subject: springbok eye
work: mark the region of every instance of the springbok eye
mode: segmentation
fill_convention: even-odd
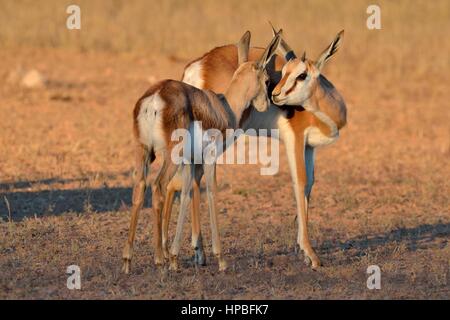
[[[305,72],[301,73],[297,78],[297,80],[302,81],[306,79],[307,75],[307,73]]]

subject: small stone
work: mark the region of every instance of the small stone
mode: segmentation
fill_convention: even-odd
[[[46,82],[46,81],[43,75],[38,71],[34,69],[30,70],[31,71],[26,72],[21,81],[21,85],[26,88],[41,88],[45,86]]]

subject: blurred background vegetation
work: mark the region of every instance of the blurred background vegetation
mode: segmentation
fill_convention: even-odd
[[[286,36],[293,46],[301,48],[312,43],[317,39],[329,41],[340,29],[346,29],[348,36],[355,42],[352,46],[353,50],[365,51],[369,48],[380,54],[387,53],[399,46],[404,49],[409,48],[410,54],[417,55],[426,50],[429,59],[434,58],[427,49],[444,45],[448,50],[448,36],[450,12],[450,2],[446,0],[420,1],[377,1],[297,0],[276,1],[272,0],[153,0],[39,0],[0,0],[0,45],[5,46],[25,45],[76,48],[84,50],[110,50],[117,51],[144,50],[183,55],[199,54],[199,47],[210,47],[220,44],[233,42],[247,29],[252,31],[259,44],[263,44],[270,36],[267,20],[272,21],[277,26],[285,29]],[[82,31],[70,31],[65,28],[66,9],[71,3],[81,6],[82,24]],[[382,30],[370,32],[366,27],[366,8],[371,4],[379,4],[382,12]]]
[[[396,86],[399,82],[418,81],[432,77],[442,81],[448,81],[450,43],[448,33],[450,29],[450,0],[419,1],[376,1],[381,8],[382,30],[368,30],[366,26],[367,15],[366,8],[375,1],[301,0],[285,0],[281,1],[267,0],[161,0],[157,1],[135,0],[39,0],[0,0],[0,44],[3,48],[14,47],[53,47],[89,51],[99,51],[159,54],[172,57],[180,61],[188,61],[219,45],[236,42],[246,29],[253,32],[252,44],[264,47],[271,37],[268,21],[285,30],[284,35],[290,45],[298,52],[306,50],[309,57],[314,59],[342,28],[346,30],[344,44],[336,58],[339,62],[339,72],[355,75],[360,81],[364,78],[379,89]],[[81,7],[81,31],[66,29],[66,7],[74,3]]]

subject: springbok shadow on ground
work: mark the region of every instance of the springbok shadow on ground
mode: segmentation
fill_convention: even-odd
[[[37,180],[6,182],[0,182],[0,219],[9,220],[9,211],[5,199],[6,198],[10,206],[12,221],[20,221],[26,217],[38,217],[46,215],[58,215],[69,212],[83,213],[89,210],[97,213],[109,212],[127,208],[131,206],[132,190],[132,182],[130,178],[130,187],[111,187],[105,186],[101,188],[56,189],[40,191],[21,191],[32,188],[35,185],[45,185],[78,183],[80,184],[89,183],[89,177],[68,179],[53,178]],[[102,174],[102,179],[114,179],[120,176],[125,177],[129,176],[130,172],[124,172],[117,174]],[[144,208],[151,208],[151,188],[148,188],[145,197]],[[200,190],[204,194],[205,188],[201,187]],[[179,191],[175,196],[179,199]]]
[[[64,179],[58,178],[52,178],[37,180],[23,180],[11,182],[4,182],[0,183],[0,193],[11,189],[22,189],[31,188],[34,184],[46,185],[50,185],[60,183],[64,184],[69,183],[80,182],[78,183],[88,182],[90,178],[87,177],[83,178]]]
[[[32,186],[37,184],[42,185],[62,184],[77,183],[86,183],[90,181],[90,176],[84,177],[63,179],[65,178],[51,178],[35,180],[23,180],[8,182],[0,182],[0,193],[8,192],[8,190],[17,189],[22,189],[31,188]],[[110,179],[114,179],[120,177],[126,177],[130,175],[130,172],[124,171],[126,172],[114,173],[99,173],[98,176],[105,180]]]
[[[106,186],[99,188],[59,189],[54,189],[39,191],[31,191],[25,190],[35,184],[51,185],[54,184],[63,184],[77,182],[88,182],[88,178],[72,179],[56,179],[58,178],[33,181],[21,181],[9,183],[0,183],[0,219],[8,220],[10,214],[4,197],[10,205],[11,217],[13,221],[20,221],[26,217],[42,216],[47,215],[59,215],[63,213],[70,212],[82,213],[88,210],[100,213],[113,211],[130,206],[132,193],[131,182],[129,187],[110,187]],[[150,190],[146,195],[145,207],[151,207],[150,194]]]
[[[447,240],[450,236],[450,223],[438,223],[436,224],[424,224],[411,228],[399,228],[383,233],[366,235],[362,235],[342,242],[330,241],[323,242],[318,249],[323,253],[334,253],[338,251],[353,251],[353,256],[361,256],[366,254],[367,250],[372,250],[392,243],[402,244],[406,245],[407,250],[414,251],[431,247],[443,247],[447,245]],[[440,238],[443,240],[437,243],[436,244],[435,240]]]
[[[316,248],[318,254],[325,266],[336,266],[351,265],[355,258],[363,257],[373,250],[383,249],[388,256],[393,253],[393,246],[405,245],[406,251],[410,252],[427,249],[443,249],[447,244],[450,233],[450,223],[438,223],[436,224],[424,224],[411,228],[401,228],[388,231],[384,233],[363,235],[352,238],[345,241],[327,240],[320,243]],[[226,248],[229,262],[239,269],[255,272],[254,265],[257,263],[262,266],[277,267],[283,268],[290,264],[295,267],[296,265],[304,267],[307,271],[306,265],[303,261],[303,253],[296,252],[293,247],[284,247],[283,249],[267,250],[262,252],[257,245],[244,249],[237,247],[230,247]],[[190,255],[192,251],[183,253],[180,257],[180,263],[185,267],[192,267],[193,263]],[[217,263],[209,251],[209,247],[204,247],[207,251],[207,258],[208,264]],[[265,238],[264,241],[270,241],[273,239]]]

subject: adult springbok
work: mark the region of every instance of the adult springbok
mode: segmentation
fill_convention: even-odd
[[[268,77],[265,68],[278,46],[281,39],[281,30],[272,40],[257,62],[248,62],[250,33],[246,32],[237,45],[237,66],[223,95],[215,93],[207,89],[202,90],[180,81],[164,80],[153,85],[137,102],[133,113],[136,148],[136,178],[134,187],[129,236],[123,251],[123,272],[129,272],[138,215],[142,207],[145,193],[147,169],[157,156],[161,156],[163,160],[161,168],[152,184],[152,207],[155,219],[154,230],[155,264],[163,264],[161,229],[162,200],[166,195],[167,185],[179,167],[182,175],[180,208],[175,238],[170,251],[170,268],[174,270],[178,269],[177,258],[181,245],[183,225],[190,201],[193,181],[198,185],[203,174],[205,174],[212,236],[212,249],[219,262],[219,270],[226,270],[226,263],[221,252],[220,238],[217,224],[215,163],[194,164],[195,154],[195,147],[189,147],[189,152],[184,152],[182,156],[186,161],[174,163],[173,153],[176,142],[172,141],[172,133],[178,129],[189,130],[189,146],[198,145],[195,133],[201,123],[202,129],[218,129],[225,137],[226,129],[237,129],[244,111],[251,105],[260,112],[266,111],[270,104],[267,92]],[[206,146],[200,141],[201,153]]]
[[[346,106],[344,100],[334,86],[321,73],[324,66],[337,51],[342,42],[344,31],[341,31],[315,61],[307,60],[305,54],[299,59],[282,38],[276,56],[267,66],[270,81],[269,90],[272,89],[273,102],[278,106],[288,105],[293,107],[279,107],[271,105],[266,113],[257,112],[251,107],[247,109],[241,119],[240,127],[246,130],[252,128],[257,132],[261,129],[279,129],[279,137],[285,145],[297,207],[297,220],[298,224],[297,243],[305,255],[305,260],[314,269],[320,266],[321,262],[310,244],[308,233],[308,213],[309,201],[314,181],[315,148],[331,144],[339,138],[339,130],[346,125]],[[226,45],[214,49],[187,65],[182,78],[183,81],[199,88],[212,90],[218,93],[224,93],[238,66],[238,51],[234,45]],[[195,251],[195,263],[205,264],[199,220],[199,187],[194,180],[192,208],[192,245]],[[168,186],[163,222],[163,244],[167,242],[167,227],[172,205],[174,192],[180,189],[180,174],[177,173]],[[265,49],[253,47],[249,52],[249,60],[254,61],[260,58]]]

